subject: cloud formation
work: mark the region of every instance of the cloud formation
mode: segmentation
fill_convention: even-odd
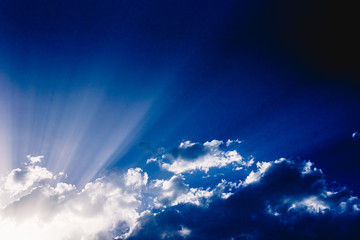
[[[277,161],[259,164],[257,171],[251,173],[231,197],[224,199],[220,198],[214,199],[207,207],[190,204],[181,204],[171,207],[160,213],[156,214],[149,213],[140,219],[140,223],[130,239],[269,239],[358,239],[360,235],[360,222],[359,199],[351,195],[350,191],[345,188],[330,190],[327,186],[322,171],[313,167],[310,162],[295,162],[283,159]],[[179,232],[186,227],[188,234],[185,238]],[[249,182],[248,178],[255,179]]]
[[[89,183],[82,189],[78,189],[73,185],[62,182],[56,182],[57,175],[35,164],[40,162],[29,158],[30,164],[26,165],[24,169],[16,169],[1,179],[0,201],[1,205],[0,216],[0,239],[53,239],[57,240],[70,239],[110,239],[115,236],[126,237],[135,225],[141,213],[136,210],[142,203],[138,199],[141,194],[141,187],[147,183],[147,175],[142,173],[141,169],[129,169],[126,174],[108,177],[99,178]]]
[[[256,161],[253,158],[246,160],[234,149],[229,149],[230,144],[225,144],[221,141],[215,140],[202,144],[186,141],[169,151],[164,150],[164,157],[155,156],[151,162],[157,162],[167,178],[152,178],[153,173],[140,168],[131,168],[124,172],[112,172],[87,184],[80,190],[74,185],[59,180],[64,178],[64,173],[54,173],[41,166],[42,156],[36,157],[28,156],[28,161],[23,168],[14,169],[0,179],[0,239],[72,240],[131,239],[358,239],[360,235],[360,200],[345,187],[330,187],[326,182],[324,173],[311,162],[280,159],[269,162]],[[203,178],[209,169],[217,169],[217,174]],[[222,172],[228,166],[236,178]],[[184,160],[188,165],[181,165]]]
[[[241,155],[237,151],[233,150],[224,151],[220,147],[223,143],[223,141],[213,140],[209,142],[208,141],[202,144],[198,143],[193,143],[189,141],[181,142],[179,146],[173,149],[167,153],[158,158],[158,161],[162,169],[172,172],[176,174],[185,173],[192,173],[197,170],[207,173],[210,168],[222,168],[232,164],[232,165],[237,166],[250,166],[254,163],[253,160],[245,161]],[[147,161],[148,163],[157,161],[155,158],[152,158]],[[234,141],[228,140],[225,146],[228,146]],[[238,140],[235,141],[239,142]]]

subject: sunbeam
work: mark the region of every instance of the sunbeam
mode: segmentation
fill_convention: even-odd
[[[59,1],[31,0],[0,0],[0,240],[145,240],[217,240],[230,239],[247,240],[360,239],[360,88],[358,20],[358,7],[342,1],[289,0],[218,1],[214,0],[186,1],[63,0]]]
[[[156,95],[145,97],[141,96],[131,102],[108,100],[104,95],[104,90],[87,87],[63,94],[55,91],[39,95],[36,90],[31,89],[20,91],[11,85],[6,87],[9,93],[1,96],[0,105],[1,109],[0,136],[2,150],[1,154],[2,162],[1,170],[5,172],[13,168],[19,167],[27,154],[36,155],[45,155],[46,167],[55,172],[66,172],[68,180],[77,185],[82,186],[96,176],[100,169],[104,168],[122,156],[132,144],[142,129],[145,119]],[[3,79],[0,87],[5,88]]]

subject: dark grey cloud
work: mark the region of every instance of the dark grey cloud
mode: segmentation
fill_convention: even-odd
[[[272,162],[271,166],[264,172],[259,181],[255,181],[238,189],[233,195],[226,199],[217,198],[207,207],[198,206],[187,204],[180,204],[176,206],[170,207],[159,213],[146,215],[141,218],[139,226],[133,233],[130,239],[250,239],[360,239],[360,203],[358,199],[352,196],[350,191],[345,188],[331,189],[327,185],[324,175],[321,170],[314,168],[310,162],[294,162],[285,160]],[[185,235],[180,234],[184,228],[191,230]]]

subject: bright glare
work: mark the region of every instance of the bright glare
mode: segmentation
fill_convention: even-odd
[[[140,202],[137,198],[141,187],[147,183],[147,174],[138,169],[129,169],[128,174],[116,176],[110,180],[105,177],[99,178],[92,182],[87,183],[84,188],[79,190],[73,185],[57,181],[62,174],[55,174],[43,167],[38,166],[41,157],[30,157],[24,168],[14,169],[7,175],[0,178],[0,239],[15,240],[31,239],[36,240],[62,240],[66,239],[73,240],[86,240],[99,239],[99,236],[109,240],[116,228],[116,234],[123,238],[127,236],[135,226],[136,222],[140,215],[137,210]],[[32,163],[34,159],[39,160]]]

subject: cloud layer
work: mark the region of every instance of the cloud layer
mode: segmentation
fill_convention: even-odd
[[[258,170],[250,174],[240,185],[233,195],[227,198],[215,198],[207,207],[190,204],[180,204],[167,209],[157,214],[148,214],[140,219],[140,223],[130,239],[181,239],[185,238],[192,239],[358,239],[360,235],[360,203],[358,198],[353,196],[345,187],[332,191],[326,185],[323,173],[319,169],[313,168],[309,162],[294,162],[287,160],[281,160],[268,163],[258,164]],[[183,228],[187,230],[186,238],[180,234]]]
[[[146,169],[131,168],[124,172],[114,172],[90,182],[80,189],[71,184],[59,181],[64,178],[64,173],[54,173],[41,166],[42,156],[36,157],[28,156],[28,161],[23,168],[15,169],[0,179],[0,239],[16,240],[21,239],[89,240],[96,239],[358,239],[360,235],[360,201],[345,187],[331,187],[326,183],[325,175],[310,162],[281,159],[268,162],[255,161],[255,159],[242,157],[236,149],[236,145],[241,141],[227,141],[224,145],[223,141],[213,140],[202,144],[185,141],[174,148],[148,160],[148,164],[158,164],[158,171],[166,173],[167,178],[152,178],[153,172],[146,172]]]

